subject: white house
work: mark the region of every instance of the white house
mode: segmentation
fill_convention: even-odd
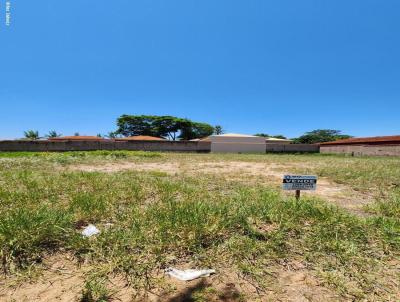
[[[206,140],[211,142],[211,152],[232,153],[266,153],[266,144],[265,137],[261,137],[252,135],[248,135],[231,133],[219,135],[213,135],[209,136]]]

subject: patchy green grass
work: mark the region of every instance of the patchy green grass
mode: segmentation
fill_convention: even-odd
[[[8,158],[31,157],[42,157],[51,158],[53,157],[58,158],[62,157],[83,158],[97,157],[114,158],[119,158],[140,157],[149,158],[160,157],[161,153],[156,152],[142,151],[132,151],[118,150],[114,151],[104,150],[97,150],[95,151],[69,151],[60,153],[56,152],[0,152],[0,158]]]
[[[89,276],[85,282],[81,297],[80,302],[105,302],[112,301],[112,292],[107,285],[108,279],[95,276]]]
[[[374,204],[369,207],[369,210],[373,213],[386,217],[399,218],[400,216],[400,190],[396,189],[391,192],[390,193],[386,198],[382,197],[377,200]]]
[[[123,276],[130,286],[139,290],[156,287],[161,283],[155,272],[170,266],[188,263],[222,269],[229,268],[250,280],[262,290],[267,290],[274,279],[271,268],[279,267],[282,262],[299,261],[323,281],[323,286],[333,289],[344,298],[357,300],[393,297],[399,292],[395,284],[396,273],[387,264],[398,259],[400,248],[399,195],[392,183],[399,179],[398,159],[380,158],[355,158],[309,155],[224,155],[164,154],[144,152],[111,151],[91,152],[42,153],[14,156],[7,153],[0,154],[5,160],[0,161],[0,243],[3,272],[10,275],[22,272],[52,253],[72,253],[76,258],[91,262],[93,279],[89,279],[84,286],[82,301],[107,301],[111,294],[106,290],[107,278],[115,274]],[[217,175],[207,175],[194,177],[161,173],[128,171],[112,173],[84,172],[63,170],[58,166],[74,163],[76,158],[80,161],[145,160],[188,160],[217,161],[230,160],[307,163],[298,171],[316,173],[363,190],[371,189],[382,193],[380,199],[369,210],[375,214],[367,219],[358,217],[316,198],[305,198],[300,201],[283,196],[275,189],[225,180]],[[102,232],[94,238],[82,238],[79,227],[93,222]],[[197,293],[199,301],[211,293]]]
[[[344,155],[322,154],[305,154],[301,155],[291,154],[269,154],[265,155],[259,154],[213,154],[208,156],[210,160],[227,160],[281,164],[298,164],[297,172],[302,173],[314,173],[321,177],[327,177],[338,183],[349,185],[359,191],[380,190],[384,193],[388,193],[391,189],[400,188],[400,157],[351,157]]]

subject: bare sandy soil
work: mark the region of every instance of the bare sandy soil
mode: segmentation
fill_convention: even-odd
[[[40,277],[36,281],[29,283],[24,282],[23,285],[19,285],[18,280],[8,279],[0,280],[0,285],[2,284],[0,292],[0,301],[19,301],[23,302],[34,301],[80,301],[77,299],[81,296],[83,281],[84,283],[84,269],[79,270],[77,267],[69,257],[64,255],[54,256],[46,260],[43,266],[46,269]],[[15,282],[16,286],[13,286],[13,282]]]
[[[236,161],[223,161],[219,162],[195,162],[191,163],[183,162],[165,162],[161,163],[153,162],[143,162],[139,163],[133,162],[126,162],[110,163],[94,165],[75,165],[69,169],[90,172],[102,172],[111,173],[119,171],[133,170],[138,171],[156,171],[171,174],[184,174],[188,175],[207,174],[221,175],[225,178],[244,182],[255,182],[277,187],[281,186],[282,178],[284,174],[293,174],[295,169],[302,168],[302,166],[292,163],[286,165],[278,164],[250,162]],[[341,207],[346,209],[355,214],[360,215],[366,215],[362,208],[372,200],[372,196],[367,194],[358,192],[345,185],[336,183],[326,178],[318,178],[317,191],[303,191],[302,194],[318,196]]]
[[[252,301],[336,301],[340,298],[328,289],[321,286],[315,277],[300,262],[287,263],[285,271],[280,267],[275,269],[271,267],[274,282],[269,286],[267,291],[257,288],[244,277],[232,272],[229,268],[221,269],[215,275],[187,282],[176,280],[167,276],[164,287],[171,290],[156,290],[138,294],[121,279],[116,277],[111,280],[110,291],[115,293],[112,297],[113,301],[129,302],[128,301],[168,302],[193,301],[193,294],[199,291],[209,291],[206,296],[208,301]],[[88,269],[83,265],[79,266],[71,257],[63,255],[49,257],[43,265],[45,269],[40,277],[33,282],[20,285],[3,287],[0,291],[0,301],[44,302],[61,301],[65,302],[74,301],[80,301],[86,273]],[[0,280],[1,283],[10,284],[10,280]],[[158,275],[164,274],[158,271]]]

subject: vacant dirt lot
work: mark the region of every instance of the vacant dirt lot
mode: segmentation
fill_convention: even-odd
[[[3,273],[0,279],[0,301],[294,301],[400,301],[400,254],[400,225],[399,158],[351,158],[336,156],[296,155],[166,154],[147,152],[102,152],[0,154],[0,241]],[[303,192],[300,202],[294,201],[293,192],[282,192],[281,183],[283,174],[312,174],[318,176],[318,189],[314,192]],[[213,268],[217,273],[209,277],[188,282],[178,281],[163,274],[166,267],[185,268]],[[82,227],[95,224],[101,232],[87,239],[81,235]]]
[[[70,167],[69,168],[76,171],[113,173],[120,171],[144,171],[163,172],[172,175],[182,174],[194,176],[200,174],[211,174],[216,175],[222,178],[248,183],[257,183],[276,187],[280,187],[283,175],[288,174],[292,174],[307,166],[303,163],[291,163],[283,164],[235,161],[199,162],[189,162],[185,161],[175,162],[135,162],[123,161],[123,162],[88,165],[82,164]],[[373,200],[371,194],[358,192],[345,185],[336,183],[326,177],[318,178],[318,187],[317,191],[303,191],[303,194],[310,195],[314,195],[325,199],[358,215],[366,215],[362,208]]]

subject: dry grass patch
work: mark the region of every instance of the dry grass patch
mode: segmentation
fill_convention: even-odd
[[[113,163],[99,163],[90,165],[84,164],[78,164],[67,168],[73,171],[98,172],[112,173],[122,171],[148,171],[166,173],[170,175],[186,175],[190,176],[197,175],[216,175],[225,179],[253,185],[260,185],[271,186],[276,188],[280,188],[283,175],[295,173],[306,166],[305,164],[295,163],[282,164],[236,161],[214,161],[216,162],[190,161],[182,160],[180,161],[146,162],[141,162],[121,161]],[[318,196],[347,209],[352,212],[359,215],[365,215],[363,208],[373,200],[371,194],[358,192],[346,185],[336,183],[326,178],[319,178],[317,191],[304,192],[303,194],[314,196]]]

